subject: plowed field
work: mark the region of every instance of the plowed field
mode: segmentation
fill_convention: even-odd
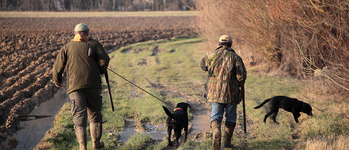
[[[75,25],[81,22],[89,25],[92,38],[98,39],[104,46],[107,51],[112,51],[122,46],[143,41],[172,38],[173,37],[193,36],[197,35],[195,28],[195,17],[183,16],[175,16],[171,17],[118,17],[82,18],[0,18],[0,102],[0,144],[10,143],[15,141],[10,137],[18,130],[20,120],[20,116],[29,114],[33,109],[41,103],[50,99],[58,89],[51,83],[51,70],[57,54],[62,46],[73,38],[73,29]]]

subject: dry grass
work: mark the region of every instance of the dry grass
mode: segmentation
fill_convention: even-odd
[[[300,138],[293,141],[298,144],[295,149],[348,149],[349,121],[349,69],[349,19],[349,1],[345,0],[335,0],[331,1],[317,0],[294,0],[290,1],[280,0],[267,0],[263,1],[255,0],[241,0],[227,1],[219,0],[215,1],[207,0],[197,0],[197,7],[200,12],[198,16],[200,29],[201,34],[207,39],[209,45],[208,49],[212,50],[216,47],[219,36],[223,34],[230,34],[233,38],[233,47],[242,57],[246,64],[250,63],[253,56],[258,65],[256,66],[248,66],[248,68],[253,70],[270,72],[271,75],[286,74],[302,79],[301,88],[297,92],[295,97],[309,103],[313,106],[314,117],[310,117],[305,120],[301,120],[301,124],[297,125],[294,129],[292,137]],[[291,89],[290,84],[282,88]],[[251,95],[257,95],[255,89]],[[263,92],[271,94],[264,91],[270,88],[265,87]],[[270,144],[275,148],[276,144]],[[267,142],[273,143],[269,139]],[[283,93],[277,92],[278,95]]]
[[[345,150],[349,149],[349,145],[348,140],[349,142],[349,137],[347,136],[343,136],[335,137],[332,136],[328,137],[321,137],[309,140],[304,143],[305,147],[305,150],[341,150]]]
[[[347,19],[349,16],[349,1],[339,0],[327,1],[315,0],[295,0],[291,1],[277,0],[267,0],[263,1],[251,0],[221,1],[197,0],[198,10],[201,10],[198,16],[199,20],[205,23],[200,23],[200,28],[201,32],[208,40],[211,45],[211,50],[216,45],[218,37],[223,34],[229,34],[233,36],[234,40],[234,48],[239,49],[246,46],[241,55],[246,58],[254,57],[259,59],[264,57],[263,62],[267,62],[270,67],[298,77],[313,76],[315,72],[320,72],[320,75],[333,84],[338,87],[336,93],[348,93],[349,89],[349,43],[347,42],[349,39],[349,20]]]

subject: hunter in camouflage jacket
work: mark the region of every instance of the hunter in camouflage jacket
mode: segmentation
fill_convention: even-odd
[[[215,50],[206,54],[202,60],[201,67],[204,71],[208,71],[208,77],[209,77],[207,85],[207,98],[208,102],[239,104],[241,101],[241,87],[244,83],[246,78],[246,73],[247,75],[246,69],[242,60],[235,52],[232,48],[225,46],[220,46]]]

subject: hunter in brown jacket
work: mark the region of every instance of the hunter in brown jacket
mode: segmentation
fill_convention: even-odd
[[[101,75],[106,72],[110,59],[108,55],[101,44],[96,40],[91,39],[88,37],[89,33],[88,25],[79,23],[74,27],[75,35],[74,39],[62,47],[57,57],[53,67],[53,81],[57,87],[62,87],[62,75],[66,67],[67,85],[67,92],[71,101],[71,110],[73,118],[75,133],[79,144],[80,150],[85,150],[87,145],[87,136],[86,132],[87,120],[87,116],[90,123],[91,138],[93,145],[93,149],[99,149],[104,147],[104,143],[100,141],[102,133],[102,116],[100,111],[102,107],[101,90]]]

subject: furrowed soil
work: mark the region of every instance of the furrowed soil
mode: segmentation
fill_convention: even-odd
[[[90,30],[92,37],[100,41],[108,52],[113,51],[123,46],[135,43],[152,40],[167,39],[175,37],[179,37],[196,36],[195,25],[195,17],[187,16],[173,16],[169,17],[107,17],[91,18],[87,17],[83,18],[0,18],[0,69],[0,139],[1,149],[12,149],[17,145],[18,141],[12,137],[19,128],[19,124],[21,116],[27,115],[37,106],[53,97],[58,90],[51,81],[52,76],[51,71],[55,58],[61,47],[73,38],[73,29],[76,24],[81,23],[85,23],[89,25]]]

